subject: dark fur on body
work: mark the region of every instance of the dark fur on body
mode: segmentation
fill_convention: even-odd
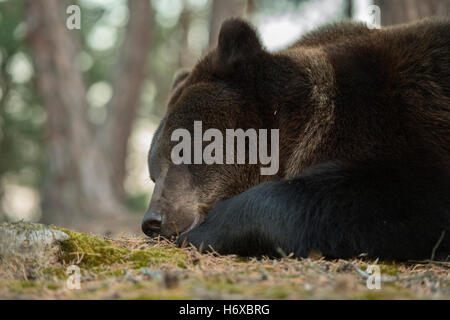
[[[304,171],[300,176],[290,180],[281,180],[264,183],[228,200],[218,203],[208,215],[204,223],[178,239],[180,245],[186,238],[193,244],[206,250],[212,249],[223,254],[238,254],[244,256],[279,256],[283,252],[287,254],[292,252],[296,257],[306,257],[312,252],[319,252],[328,258],[350,258],[363,253],[370,257],[401,260],[420,258],[429,258],[443,231],[450,232],[449,205],[450,177],[435,169],[399,164],[364,163],[347,165],[331,162]],[[437,249],[435,257],[444,258],[450,251],[449,241],[447,236]]]
[[[257,165],[191,165],[188,170],[200,204],[209,212],[201,225],[178,237],[179,244],[189,242],[205,249],[211,247],[221,253],[235,253],[247,256],[260,255],[279,256],[279,249],[302,258],[317,250],[328,257],[352,257],[366,252],[369,256],[401,260],[428,258],[442,233],[446,232],[436,253],[443,256],[450,254],[450,23],[446,20],[430,20],[378,30],[371,30],[360,24],[346,23],[328,26],[308,34],[292,47],[275,54],[264,51],[253,29],[242,20],[232,19],[224,23],[220,34],[218,47],[207,55],[188,76],[176,85],[169,103],[167,118],[150,154],[158,154],[159,159],[168,158],[170,132],[177,127],[189,128],[195,120],[202,120],[206,127],[224,128],[280,128],[280,169],[276,177],[260,177]]]

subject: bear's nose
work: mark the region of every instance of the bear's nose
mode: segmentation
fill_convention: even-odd
[[[143,219],[141,227],[143,232],[148,236],[152,237],[156,236],[160,233],[161,229],[161,222],[162,218],[160,213],[154,211],[151,211],[147,212]]]

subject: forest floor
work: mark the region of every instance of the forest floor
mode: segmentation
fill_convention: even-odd
[[[299,260],[288,256],[281,259],[244,259],[233,255],[221,256],[213,253],[201,254],[192,248],[178,248],[171,242],[161,239],[118,237],[112,239],[56,228],[68,234],[70,239],[61,243],[54,253],[54,257],[31,261],[9,258],[0,260],[0,299],[450,299],[450,263],[429,261],[405,263],[370,261],[364,258],[351,260],[326,260],[318,256]],[[381,289],[369,289],[367,283],[376,284],[366,271],[369,265],[377,265],[381,272]],[[77,279],[81,280],[77,289]]]

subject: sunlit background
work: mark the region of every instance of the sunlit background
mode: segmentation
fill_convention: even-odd
[[[151,15],[149,49],[147,55],[146,75],[140,90],[137,107],[128,141],[125,164],[126,173],[122,182],[125,196],[121,200],[134,221],[140,218],[147,206],[153,187],[148,175],[146,158],[150,142],[159,120],[164,113],[165,105],[173,75],[178,69],[192,67],[201,56],[216,43],[218,24],[228,16],[235,15],[245,17],[256,26],[265,47],[273,52],[291,44],[303,34],[322,24],[347,19],[369,22],[371,0],[284,0],[280,1],[151,0],[150,5]],[[29,221],[39,221],[49,207],[46,194],[52,186],[52,159],[48,152],[49,140],[54,139],[48,127],[48,111],[39,91],[35,59],[28,37],[29,21],[25,18],[29,9],[24,0],[0,0],[0,212],[0,220],[16,221],[23,219]],[[108,116],[108,106],[114,94],[114,80],[130,17],[129,5],[126,0],[82,0],[75,2],[66,2],[65,6],[75,3],[81,7],[81,30],[67,31],[77,41],[78,47],[73,63],[82,75],[86,89],[85,93],[88,106],[85,116],[93,128],[102,127]],[[45,5],[47,0],[31,0]],[[68,16],[63,10],[60,14],[63,20]]]

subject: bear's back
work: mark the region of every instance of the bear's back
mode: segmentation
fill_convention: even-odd
[[[308,73],[314,88],[323,87],[320,95],[311,94],[315,108],[314,115],[306,126],[307,130],[301,136],[289,164],[289,175],[293,176],[310,165],[329,160],[392,160],[426,162],[438,164],[450,170],[450,19],[427,19],[415,23],[380,29],[370,29],[360,23],[344,23],[325,26],[305,36],[292,46],[280,53],[299,59],[311,59],[307,69],[316,69]]]

